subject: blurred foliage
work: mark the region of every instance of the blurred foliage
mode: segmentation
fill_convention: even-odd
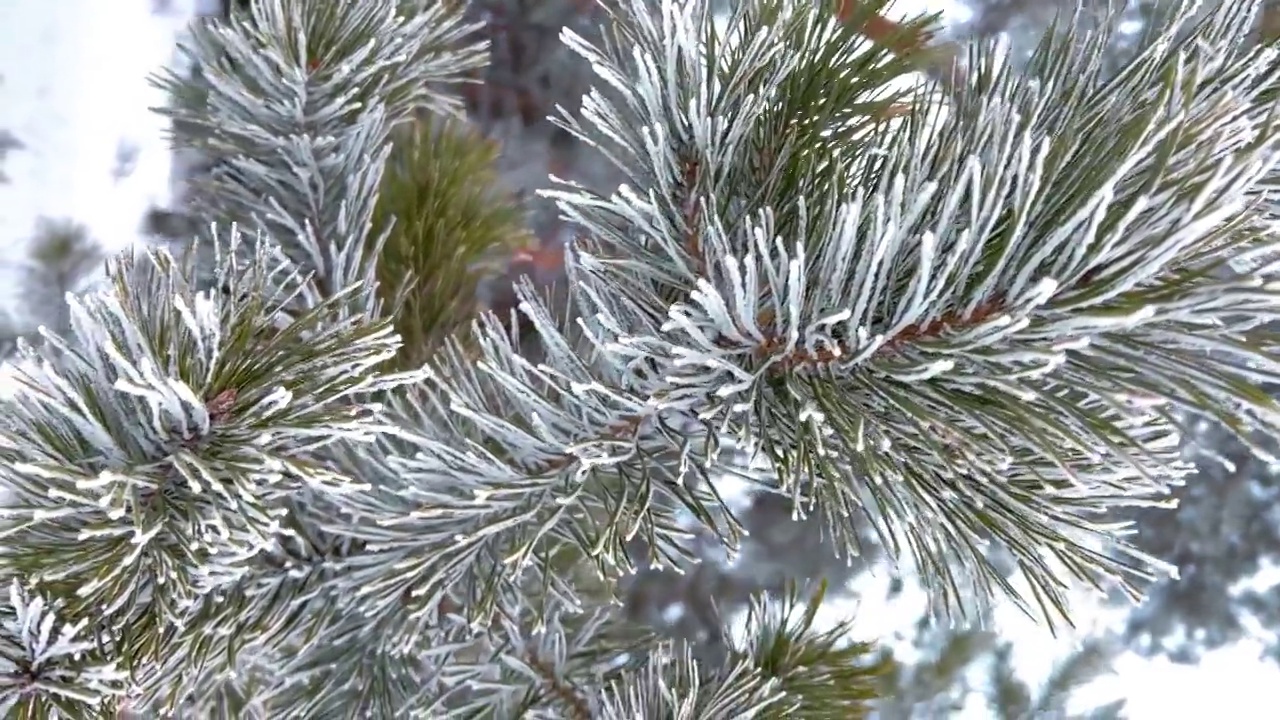
[[[8,130],[0,129],[0,184],[8,183],[10,179],[3,171],[3,163],[8,153],[13,150],[22,148],[23,144]]]
[[[917,627],[916,648],[923,654],[914,663],[887,653],[882,660],[887,666],[882,678],[877,714],[878,720],[910,720],[951,716],[979,701],[993,720],[1035,720],[1045,718],[1060,720],[1118,720],[1123,717],[1124,701],[1118,700],[1081,712],[1072,712],[1069,707],[1076,693],[1111,672],[1112,662],[1121,647],[1109,638],[1093,638],[1081,643],[1073,653],[1058,663],[1039,687],[1033,687],[1019,675],[1014,663],[1014,645],[994,632],[980,629],[935,629],[922,620]]]
[[[1126,59],[1141,46],[1141,32],[1158,13],[1171,9],[1170,4],[1151,0],[983,0],[965,0],[962,4],[969,12],[966,21],[953,23],[949,34],[970,39],[992,39],[999,36],[1008,41],[1014,57],[1025,59],[1038,41],[1042,32],[1056,21],[1063,21],[1078,7],[1086,23],[1102,24],[1111,17],[1122,26],[1114,39],[1113,53],[1110,59],[1114,68],[1119,68]],[[1265,41],[1280,39],[1280,1],[1268,0],[1258,19],[1258,36]],[[1219,3],[1212,0],[1200,6],[1199,14],[1209,14]]]
[[[826,592],[826,582],[806,600],[793,584],[778,603],[770,605],[757,601],[749,608],[746,626],[757,631],[751,640],[754,664],[767,677],[778,681],[785,698],[777,708],[771,709],[769,718],[803,718],[807,720],[854,720],[869,717],[882,686],[881,677],[892,668],[889,662],[877,656],[875,644],[851,641],[852,625],[848,622],[841,622],[822,630],[815,629],[815,621]]]
[[[922,657],[914,664],[890,653],[885,657],[891,668],[883,678],[882,699],[877,710],[882,720],[909,720],[920,715],[936,717],[953,714],[961,710],[970,693],[975,691],[971,670],[990,657],[998,645],[995,634],[978,630],[954,631],[939,639],[929,637],[922,629],[917,638]],[[929,644],[938,646],[930,652]]]
[[[564,226],[553,202],[534,193],[549,185],[548,175],[569,179],[597,192],[607,193],[614,190],[623,177],[598,151],[547,120],[561,107],[575,113],[594,79],[589,64],[560,41],[561,32],[569,29],[591,42],[599,41],[601,25],[609,21],[605,4],[594,0],[468,0],[465,10],[467,18],[478,24],[473,37],[488,44],[488,64],[473,73],[474,82],[459,87],[470,121],[502,146],[499,163],[503,183],[515,190],[525,205],[531,229],[548,247],[561,243]],[[548,265],[542,276],[534,279],[544,287],[561,279]],[[494,294],[507,295],[511,280],[522,274],[518,271],[499,281]]]
[[[54,220],[40,219],[30,252],[32,267],[28,282],[32,292],[42,289],[48,292],[56,292],[59,300],[66,293],[79,286],[105,259],[102,249],[90,236],[87,228],[83,225],[67,219]]]
[[[0,129],[0,185],[9,182],[8,176],[4,174],[3,165],[7,153],[13,150],[22,148],[23,144],[18,140],[16,136],[6,129]],[[0,82],[4,81],[0,76]]]
[[[379,255],[378,273],[383,295],[405,345],[400,358],[403,367],[421,366],[443,338],[472,321],[476,310],[476,285],[504,249],[513,250],[531,242],[518,204],[498,188],[495,164],[499,149],[495,144],[461,122],[424,118],[398,129],[384,174],[371,239],[389,233]]]
[[[104,262],[105,256],[99,244],[92,240],[86,227],[71,220],[41,218],[37,223],[36,232],[31,241],[27,260],[13,268],[20,274],[19,287],[22,319],[7,317],[0,321],[0,355],[8,356],[20,338],[34,340],[34,328],[42,325],[54,332],[63,332],[70,322],[69,309],[65,299],[66,293],[81,289],[86,280]]]
[[[549,126],[546,120],[558,104],[573,109],[593,82],[587,63],[560,41],[560,34],[566,27],[591,40],[598,36],[599,23],[606,20],[604,7],[594,0],[474,0],[466,5],[468,17],[478,23],[477,36],[489,43],[489,63],[474,76],[479,82],[462,88],[471,118],[486,129],[503,120],[515,119],[525,127]]]
[[[1196,663],[1205,652],[1246,639],[1261,641],[1272,659],[1280,662],[1280,581],[1265,574],[1280,558],[1280,466],[1257,457],[1228,431],[1214,422],[1196,421],[1189,423],[1187,454],[1196,460],[1198,473],[1172,492],[1179,508],[1173,512],[1155,508],[1135,510],[1125,516],[1137,525],[1136,545],[1178,567],[1178,578],[1159,581],[1148,588],[1145,602],[1129,615],[1126,635],[1136,650],[1147,655],[1161,654],[1176,662]],[[1280,452],[1280,444],[1273,437],[1252,438],[1274,455]]]

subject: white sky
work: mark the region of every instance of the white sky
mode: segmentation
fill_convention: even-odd
[[[19,260],[38,216],[69,217],[91,226],[94,236],[110,250],[120,250],[137,240],[140,220],[152,203],[162,203],[168,194],[170,155],[161,140],[163,121],[147,109],[164,101],[146,82],[147,75],[171,59],[173,37],[183,24],[181,14],[153,16],[151,0],[0,0],[0,127],[12,130],[28,147],[10,154],[5,167],[14,182],[0,186],[0,252]],[[1190,667],[1126,656],[1118,663],[1119,676],[1098,683],[1098,703],[1121,694],[1129,699],[1129,716],[1137,720],[1226,716],[1243,719],[1278,717],[1275,699],[1280,696],[1280,670],[1260,661],[1256,644],[1245,643],[1209,655],[1199,666]],[[1069,649],[1072,639],[1055,640],[1012,608],[998,613],[998,629],[1016,642],[1016,664],[1031,678],[1043,677],[1056,658]],[[857,606],[858,624],[870,638],[910,629],[923,607],[923,598],[910,592],[890,605],[878,599],[884,594],[876,590]],[[112,176],[121,143],[140,148],[133,174],[119,182]],[[11,308],[15,299],[12,278],[0,273],[0,306]],[[1091,611],[1087,602],[1080,607],[1081,626],[1106,625],[1110,620]],[[899,2],[899,11],[924,6],[951,11],[939,2]],[[192,0],[173,0],[174,7],[190,6]],[[831,606],[831,614],[855,610]]]

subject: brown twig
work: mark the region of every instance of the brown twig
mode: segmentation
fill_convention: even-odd
[[[636,415],[627,417],[609,426],[600,436],[601,441],[616,440],[620,441],[637,430],[646,416]],[[540,474],[548,474],[561,471],[570,466],[577,460],[576,456],[566,454],[546,462],[535,470]]]
[[[870,40],[887,48],[898,56],[916,60],[922,69],[949,90],[953,90],[963,78],[955,64],[960,49],[953,43],[936,43],[933,33],[921,30],[907,30],[900,24],[877,14],[872,14],[855,30]],[[861,0],[840,0],[835,14],[841,22],[853,22]]]
[[[529,666],[535,670],[551,692],[564,706],[569,713],[570,720],[591,720],[592,715],[589,703],[573,686],[557,675],[553,667],[543,661],[535,654],[531,652],[526,660]]]
[[[236,388],[229,388],[222,391],[206,402],[206,409],[212,423],[217,424],[227,419],[237,399],[238,394]]]
[[[913,343],[940,337],[949,330],[966,328],[985,322],[1005,311],[1003,298],[994,298],[981,303],[971,312],[962,314],[953,310],[926,322],[910,325],[884,344],[872,357],[879,359],[899,353]],[[823,350],[813,353],[800,349],[783,357],[774,365],[775,373],[786,372],[802,366],[813,368],[837,362],[847,354],[840,349]],[[605,439],[620,440],[635,432],[644,420],[644,416],[632,416],[614,424],[601,436]],[[765,339],[753,351],[758,360],[774,354],[787,342],[781,334],[772,329],[765,331]],[[536,470],[542,473],[559,472],[577,461],[575,456],[565,455],[544,464]],[[758,325],[767,328],[773,325],[775,316],[770,310],[759,316]]]
[[[900,352],[913,343],[939,337],[948,330],[975,326],[1005,311],[1002,299],[996,298],[981,303],[972,312],[965,314],[953,311],[945,313],[927,322],[910,325],[885,343],[872,357],[880,358]],[[801,366],[814,367],[836,362],[846,354],[847,349],[839,348],[812,353],[799,349],[787,355],[775,366],[782,372]],[[755,348],[754,354],[759,360],[774,354],[788,342],[780,333],[766,330],[764,342]],[[758,325],[767,328],[772,325],[775,317],[771,310],[760,315]]]
[[[683,167],[680,190],[685,195],[681,200],[681,208],[684,220],[687,228],[684,242],[686,249],[696,266],[695,272],[701,274],[703,268],[701,239],[698,227],[701,220],[701,205],[695,191],[700,173],[701,165],[695,160],[687,160]]]
[[[932,38],[928,33],[918,32],[905,32],[902,25],[873,12],[856,30],[875,43],[883,45],[899,56],[905,57],[916,53],[926,47]],[[836,13],[837,19],[846,24],[852,21],[860,4],[859,0],[840,0]]]

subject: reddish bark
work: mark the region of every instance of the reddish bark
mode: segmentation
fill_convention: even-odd
[[[915,32],[904,32],[901,24],[888,19],[878,14],[873,14],[864,21],[857,31],[872,41],[886,47],[897,55],[904,56],[920,50],[928,45],[930,38],[927,33]],[[858,0],[840,0],[836,13],[838,19],[846,23],[850,22],[859,5]]]

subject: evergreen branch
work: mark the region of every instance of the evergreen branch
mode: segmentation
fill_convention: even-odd
[[[373,218],[373,237],[386,236],[376,258],[380,293],[404,343],[400,366],[417,367],[425,363],[447,337],[465,328],[476,315],[477,282],[486,263],[493,264],[499,252],[528,244],[531,235],[522,227],[523,217],[513,200],[495,189],[497,145],[459,124],[424,118],[399,128],[383,175],[378,201]]]
[[[654,638],[644,633],[619,633],[619,614],[611,608],[584,612],[561,600],[533,599],[548,606],[535,612],[505,616],[491,640],[492,651],[484,657],[483,664],[498,671],[489,671],[492,692],[475,695],[462,711],[472,717],[539,716],[561,717],[576,720],[592,720],[599,716],[595,694],[603,678],[616,674],[619,668],[637,664],[624,661],[630,652],[646,652]]]
[[[826,594],[826,582],[806,600],[792,585],[781,599],[765,597],[754,598],[746,617],[746,647],[741,651],[748,655],[765,676],[776,681],[784,697],[768,714],[772,717],[828,718],[849,720],[870,717],[873,702],[879,695],[880,677],[889,669],[886,663],[874,660],[874,645],[852,640],[852,623],[846,620],[821,631],[814,629],[814,621]]]
[[[1172,26],[1119,77],[1102,82],[1102,40],[1072,31],[1041,46],[1036,84],[980,56],[972,94],[955,100],[945,121],[912,118],[899,127],[875,128],[860,141],[884,153],[855,163],[798,164],[770,176],[724,175],[696,229],[703,258],[692,258],[671,240],[687,237],[688,200],[669,192],[688,167],[678,160],[687,147],[707,148],[707,167],[732,168],[735,157],[765,158],[772,147],[814,147],[803,123],[768,126],[768,105],[736,118],[718,106],[705,112],[724,121],[714,136],[681,139],[700,121],[665,103],[690,87],[743,87],[686,76],[681,68],[717,67],[711,49],[702,63],[674,60],[652,73],[619,52],[583,50],[623,99],[614,105],[593,94],[583,108],[600,132],[633,154],[613,158],[646,192],[623,191],[604,201],[573,193],[556,196],[586,229],[571,273],[588,315],[608,316],[619,288],[650,318],[666,310],[666,323],[627,328],[601,352],[615,364],[656,363],[666,383],[649,402],[758,439],[798,501],[820,513],[849,553],[860,549],[845,517],[866,517],[893,552],[910,555],[948,606],[1012,589],[990,566],[974,537],[986,535],[1008,548],[1031,581],[1040,613],[1064,617],[1063,572],[1090,583],[1117,576],[1130,590],[1152,560],[1110,561],[1092,548],[1112,533],[1085,520],[1126,496],[1164,493],[1163,479],[1179,473],[1174,422],[1164,403],[1274,426],[1275,402],[1248,388],[1280,370],[1267,356],[1276,339],[1255,327],[1261,316],[1274,317],[1276,294],[1265,274],[1223,275],[1229,255],[1275,246],[1249,197],[1279,157],[1266,89],[1276,79],[1268,50],[1240,49],[1246,17],[1230,7],[1185,33]],[[697,22],[697,8],[674,11],[660,31],[639,9],[627,40],[640,58],[699,48],[683,28]],[[751,137],[757,121],[771,133],[750,146],[726,139]],[[803,36],[789,39],[799,68],[808,57]],[[753,88],[752,98],[770,98],[777,81]],[[952,569],[960,565],[977,569],[966,581]],[[624,86],[614,78],[637,75],[646,81]],[[1154,359],[1123,351],[1136,342]],[[1230,62],[1204,48],[1230,48]],[[660,299],[667,292],[685,295],[670,305]],[[631,116],[653,111],[633,127]]]
[[[615,376],[602,374],[540,314],[529,316],[547,351],[546,361],[537,367],[516,353],[516,340],[492,318],[477,326],[470,352],[451,342],[431,366],[431,386],[393,403],[401,417],[400,448],[388,459],[376,448],[362,457],[361,466],[389,479],[385,492],[342,499],[355,516],[371,519],[350,531],[381,555],[350,569],[350,579],[359,578],[363,600],[375,607],[402,606],[405,592],[413,589],[412,614],[429,627],[448,590],[475,586],[482,595],[461,601],[472,620],[489,617],[499,597],[519,585],[524,572],[542,572],[542,556],[563,542],[606,564],[600,569],[630,567],[624,540],[636,532],[656,539],[656,553],[678,553],[678,542],[650,528],[653,523],[675,528],[666,497],[696,502],[676,476],[691,470],[650,462],[652,457],[672,447],[668,436],[648,437],[662,422],[622,392]],[[555,591],[572,594],[562,581],[552,578]],[[619,473],[636,473],[628,482],[619,484]],[[646,417],[644,433],[633,419]],[[629,435],[619,436],[621,427],[634,427]],[[612,520],[597,528],[600,517]]]
[[[336,616],[324,631],[324,642],[307,644],[295,642],[285,646],[286,654],[277,671],[290,680],[272,683],[273,687],[262,695],[262,702],[274,715],[295,713],[308,717],[395,717],[434,718],[452,714],[449,701],[479,679],[464,655],[472,634],[441,627],[415,641],[378,637],[377,631],[388,627],[385,619],[361,622],[357,614],[345,613]]]
[[[791,198],[829,191],[812,183],[814,169],[835,162],[841,165],[874,147],[867,138],[886,112],[911,92],[886,90],[886,84],[912,75],[916,68],[817,12],[797,12],[784,2],[739,4],[719,32],[706,3],[661,7],[662,18],[643,8],[627,6],[605,33],[598,50],[567,28],[562,39],[593,66],[608,90],[627,99],[615,103],[598,87],[584,98],[582,116],[590,130],[566,115],[557,123],[604,154],[629,180],[619,191],[629,201],[625,204],[563,191],[542,191],[543,195],[561,200],[561,210],[573,220],[592,207],[592,230],[609,231],[592,233],[627,291],[653,292],[633,280],[680,268],[680,276],[661,279],[673,289],[683,287],[705,262],[702,246],[703,214],[741,221],[777,196]],[[724,190],[749,183],[756,190],[729,203]],[[649,229],[642,244],[629,235],[631,226]],[[788,62],[778,64],[771,53],[787,46]],[[799,218],[787,212],[780,221],[788,226]],[[631,188],[642,188],[652,196],[635,196]],[[627,86],[625,78],[638,78],[641,86]],[[713,116],[724,127],[704,125]],[[663,128],[661,138],[652,135],[654,126]],[[646,54],[633,56],[634,47],[645,48]],[[644,101],[634,96],[637,91],[648,93]]]
[[[281,520],[284,527],[275,540],[275,546],[255,558],[257,562],[233,584],[199,598],[182,626],[155,635],[155,661],[135,678],[137,704],[159,715],[230,716],[260,708],[282,691],[312,688],[310,682],[282,689],[276,687],[284,657],[298,657],[299,649],[319,647],[322,639],[348,633],[337,625],[343,619],[330,585],[342,570],[333,559],[349,553],[349,549],[324,542],[296,510]],[[346,682],[359,675],[344,668],[333,672]],[[315,684],[333,689],[346,686],[322,679]],[[362,619],[359,627],[367,630],[368,622]]]
[[[753,597],[740,638],[729,647],[728,662],[714,672],[679,645],[662,644],[639,673],[626,670],[627,685],[620,679],[607,685],[600,717],[617,718],[646,717],[861,718],[870,716],[871,702],[889,665],[875,661],[871,645],[849,639],[850,624],[842,622],[824,630],[815,629],[814,622],[825,593],[825,586],[806,599],[792,585],[781,598]]]
[[[565,190],[553,195],[582,234],[567,268],[578,320],[565,322],[524,284],[518,309],[542,345],[536,362],[492,315],[440,345],[421,374],[378,373],[399,350],[377,285],[391,234],[373,225],[394,128],[423,108],[448,110],[426,87],[479,63],[455,9],[378,0],[356,4],[254,0],[249,13],[195,33],[202,81],[170,81],[179,131],[220,165],[198,196],[202,214],[254,222],[286,245],[215,243],[214,292],[198,292],[194,259],[149,252],[111,264],[109,289],[74,303],[69,335],[23,353],[22,387],[0,422],[0,477],[7,481],[0,568],[58,597],[70,617],[91,617],[99,648],[131,673],[137,707],[199,715],[551,717],[754,717],[861,713],[873,670],[853,663],[867,648],[812,629],[817,603],[788,602],[777,617],[754,605],[747,639],[721,667],[624,625],[620,612],[581,606],[588,592],[651,559],[682,565],[691,535],[708,529],[730,545],[734,521],[709,479],[744,464],[721,447],[759,448],[771,487],[817,518],[839,552],[859,552],[867,524],[894,558],[915,563],[940,605],[952,610],[1005,593],[1051,619],[1063,615],[1070,582],[1134,584],[1155,562],[1137,552],[1105,553],[1121,529],[1094,521],[1104,510],[1158,496],[1178,474],[1178,410],[1207,412],[1242,434],[1252,425],[1280,431],[1280,408],[1253,385],[1280,380],[1279,337],[1261,324],[1280,315],[1263,183],[1280,157],[1272,88],[1279,78],[1274,49],[1242,50],[1246,13],[1233,4],[1185,32],[1171,24],[1118,77],[1103,79],[1100,40],[1072,31],[1041,46],[1026,79],[982,56],[943,116],[920,108],[887,122],[903,93],[883,90],[915,69],[916,54],[870,44],[807,1],[765,0],[737,9],[721,33],[706,2],[624,3],[599,48],[565,34],[613,93],[594,91],[568,129],[602,150],[629,180],[609,198]],[[992,541],[1007,550],[1032,588],[1023,598],[987,556]],[[1228,272],[1231,253],[1262,259],[1244,274]]]
[[[676,645],[665,648],[658,656],[661,661],[654,661],[627,673],[607,685],[601,701],[599,717],[603,720],[628,720],[632,718],[700,718],[705,717],[750,718],[761,717],[785,698],[774,684],[754,667],[749,659],[743,659],[709,677],[705,675],[687,646]]]
[[[382,168],[388,154],[391,128],[423,111],[457,114],[461,104],[435,89],[439,84],[460,82],[467,71],[483,63],[483,46],[462,43],[470,28],[446,3],[376,0],[345,7],[294,0],[253,0],[248,10],[225,22],[209,22],[194,29],[185,51],[199,65],[198,77],[169,74],[156,81],[173,96],[172,107],[163,111],[173,118],[179,141],[200,150],[214,169],[210,176],[193,184],[192,201],[203,218],[252,224],[283,245],[293,261],[313,270],[316,294],[323,297],[355,284],[364,285],[363,309],[375,307],[376,259],[384,238],[364,242],[375,208]]]
[[[71,621],[65,603],[30,591],[15,578],[10,583],[8,605],[0,609],[0,711],[7,717],[58,719],[96,716],[107,712],[125,693],[129,676],[115,661],[102,657],[87,620]]]
[[[360,395],[394,388],[407,378],[370,374],[396,351],[397,341],[385,326],[333,322],[332,312],[342,295],[279,328],[278,309],[289,300],[290,269],[262,243],[245,253],[234,230],[223,246],[214,276],[241,301],[227,303],[219,293],[196,292],[187,284],[193,268],[160,251],[125,254],[107,265],[111,290],[73,301],[70,338],[48,335],[42,347],[19,354],[16,399],[0,432],[0,444],[10,461],[1,467],[7,491],[0,562],[52,591],[74,613],[93,612],[96,624],[131,672],[144,666],[170,626],[182,627],[198,598],[232,585],[249,570],[249,559],[271,548],[287,499],[306,489],[318,493],[351,492],[361,484],[312,462],[319,450],[338,440],[365,441],[380,430],[375,407],[359,403]]]
[[[276,683],[283,659],[268,648],[254,644],[228,659],[231,668],[215,670],[192,661],[188,656],[181,663],[174,658],[178,651],[167,649],[163,661],[137,679],[140,685],[131,694],[127,718],[176,717],[197,717],[221,720],[267,720],[271,717],[264,701]],[[183,675],[165,677],[161,674],[167,669],[179,669]]]
[[[574,720],[592,720],[591,709],[579,690],[563,679],[557,676],[554,668],[535,654],[530,654],[526,659],[527,666],[533,669],[550,692],[566,711],[566,716]]]

